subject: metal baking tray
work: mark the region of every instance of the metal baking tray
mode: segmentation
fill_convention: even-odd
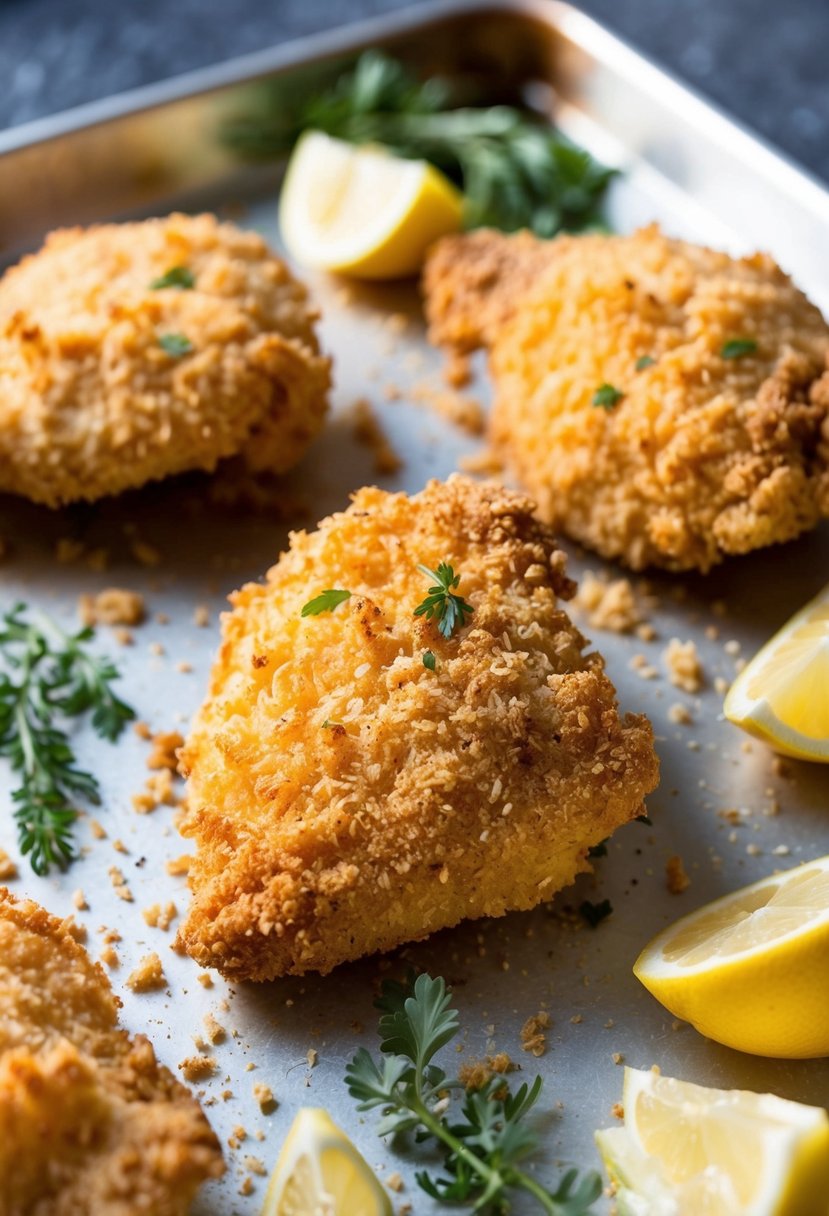
[[[378,976],[404,959],[447,977],[454,988],[464,1028],[462,1060],[505,1049],[529,1076],[544,1075],[546,1120],[537,1175],[552,1179],[561,1165],[598,1166],[592,1131],[612,1123],[611,1106],[620,1098],[623,1061],[704,1083],[755,1088],[822,1105],[829,1103],[829,1063],[754,1059],[716,1045],[673,1020],[634,980],[630,967],[640,947],[664,924],[719,894],[829,850],[829,768],[791,762],[788,777],[775,772],[770,752],[723,722],[715,679],[725,678],[826,581],[829,566],[827,525],[795,543],[731,561],[707,577],[650,576],[655,642],[584,628],[604,654],[624,707],[649,713],[658,737],[663,780],[648,804],[653,827],[632,824],[616,834],[594,875],[535,912],[463,925],[384,960],[368,959],[323,978],[203,988],[194,965],[168,949],[172,936],[146,926],[139,910],[161,899],[187,904],[185,880],[167,876],[164,863],[186,851],[167,808],[139,817],[129,801],[146,780],[147,745],[129,733],[115,749],[78,735],[78,750],[103,779],[105,841],[80,824],[84,855],[67,874],[37,880],[24,863],[13,887],[61,914],[73,913],[72,892],[82,887],[91,908],[75,917],[88,928],[92,955],[101,952],[100,926],[118,929],[121,966],[111,973],[129,1029],[149,1033],[160,1057],[175,1071],[209,1011],[228,1029],[228,1040],[214,1049],[220,1071],[198,1088],[223,1144],[241,1124],[248,1132],[223,1181],[206,1187],[194,1210],[201,1216],[258,1212],[265,1181],[254,1173],[251,1194],[241,1195],[249,1154],[271,1167],[298,1106],[326,1105],[383,1177],[399,1170],[405,1187],[394,1200],[425,1216],[436,1209],[414,1183],[413,1164],[376,1138],[374,1117],[359,1118],[341,1080],[355,1047],[375,1044],[372,1001]],[[829,307],[829,196],[819,185],[572,7],[543,0],[438,4],[263,52],[0,135],[0,258],[9,263],[53,226],[206,207],[258,229],[277,245],[276,206],[281,166],[241,167],[217,141],[218,124],[264,86],[290,91],[329,79],[366,45],[384,45],[422,71],[471,72],[492,82],[493,97],[524,95],[549,108],[561,129],[622,170],[609,199],[610,222],[620,231],[657,218],[669,232],[738,251],[767,247],[818,302]],[[143,591],[151,616],[123,649],[103,628],[96,643],[118,658],[124,695],[155,729],[184,728],[203,695],[226,593],[260,575],[286,546],[288,532],[346,504],[349,492],[367,481],[415,492],[429,476],[446,477],[480,442],[426,408],[422,384],[440,385],[441,358],[425,344],[418,294],[414,285],[357,287],[306,275],[323,312],[322,337],[337,367],[333,417],[301,465],[285,480],[284,509],[252,513],[212,501],[207,477],[186,477],[93,505],[55,513],[7,498],[0,500],[0,532],[11,544],[1,571],[3,604],[22,598],[71,624],[79,594],[115,585]],[[404,465],[394,478],[376,477],[369,452],[354,439],[350,410],[361,396],[370,399]],[[707,675],[705,689],[693,697],[670,686],[660,655],[671,637],[695,640]],[[123,984],[134,963],[151,948],[162,955],[170,990],[136,997]],[[66,536],[109,554],[106,571],[55,561],[55,545]],[[546,1054],[536,1059],[520,1050],[519,1029],[542,1008],[552,1017]],[[611,898],[615,913],[596,930],[572,925],[566,911],[584,899]],[[672,853],[682,856],[692,884],[682,896],[667,893],[664,864]],[[0,844],[15,854],[6,772],[2,771]],[[621,573],[570,545],[571,570]],[[159,549],[161,564],[145,569],[130,554],[136,537]],[[280,1106],[264,1117],[252,1094],[257,1080],[270,1084]],[[116,899],[107,871],[116,864],[128,879],[135,902]],[[687,705],[694,724],[675,726],[667,711],[676,701]],[[641,653],[661,674],[645,681],[630,664]],[[196,605],[209,606],[209,627],[194,626]]]

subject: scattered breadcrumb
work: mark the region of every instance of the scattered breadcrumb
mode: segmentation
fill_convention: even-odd
[[[217,1071],[218,1065],[216,1059],[210,1056],[199,1055],[184,1058],[177,1066],[187,1081],[192,1083],[208,1079]]]
[[[480,401],[458,392],[436,387],[426,382],[420,382],[412,387],[410,395],[414,400],[427,406],[439,416],[456,425],[471,435],[476,436],[483,434],[485,418]]]
[[[133,543],[131,547],[132,555],[138,563],[146,567],[157,567],[161,562],[162,558],[158,549],[148,543],[138,540]]]
[[[256,1082],[253,1086],[253,1095],[263,1114],[270,1114],[277,1108],[277,1102],[270,1086],[263,1082]]]
[[[91,834],[98,840],[107,839],[107,832],[101,823],[96,818],[90,818],[89,822]]]
[[[630,579],[624,578],[610,581],[587,570],[581,579],[573,605],[584,612],[591,627],[623,634],[631,632],[642,619]]]
[[[155,903],[143,909],[142,915],[145,922],[149,927],[157,928],[166,932],[178,914],[176,906],[172,901],[167,901],[164,905]]]
[[[637,654],[630,659],[628,666],[640,676],[640,678],[649,680],[657,678],[659,674],[657,669],[653,665],[649,663],[645,655]]]
[[[663,655],[671,683],[689,693],[697,693],[704,683],[704,674],[695,643],[691,639],[683,644],[678,638],[671,638]]]
[[[136,813],[141,814],[148,814],[157,809],[160,805],[175,806],[179,804],[179,799],[173,787],[173,773],[165,767],[146,780],[143,792],[131,796],[131,803]]]
[[[121,870],[115,866],[110,866],[108,872],[114,890],[117,896],[125,902],[133,902],[133,896],[128,884]]]
[[[529,1052],[536,1057],[542,1056],[546,1050],[546,1036],[545,1031],[549,1028],[551,1021],[549,1013],[545,1011],[540,1011],[535,1015],[529,1017],[521,1028],[520,1035],[522,1050]]]
[[[318,1059],[318,1054],[317,1050],[313,1048],[309,1048],[306,1054],[306,1060],[309,1068],[313,1068],[317,1065]]]
[[[267,1172],[264,1163],[258,1157],[247,1155],[244,1159],[244,1166],[252,1173],[258,1176],[265,1176]]]
[[[187,674],[193,672],[193,667],[191,663],[187,661],[182,660],[175,663],[176,671],[183,674]]]
[[[55,546],[55,557],[58,563],[64,565],[70,565],[78,562],[85,552],[85,545],[81,542],[73,538],[67,537],[59,538]]]
[[[167,981],[160,958],[157,953],[151,952],[142,958],[126,980],[126,984],[134,993],[142,993],[166,987]]]
[[[117,838],[112,841],[112,846],[115,851],[124,854],[128,854],[129,852],[128,848],[120,838]]]
[[[6,851],[0,848],[0,881],[10,881],[18,877],[18,866]]]
[[[472,475],[496,477],[502,474],[504,470],[504,458],[492,448],[488,446],[478,451],[461,455],[458,464],[460,469]]]
[[[624,1057],[623,1053],[617,1052],[613,1052],[612,1057],[613,1063],[616,1065],[620,1065],[624,1063]]]
[[[679,894],[685,891],[690,885],[691,881],[685,870],[682,858],[678,855],[673,855],[666,861],[666,883],[668,891],[672,894]]]
[[[239,1188],[239,1194],[244,1197],[248,1196],[253,1192],[254,1186],[252,1178],[248,1175],[244,1179]]]
[[[693,718],[688,708],[683,704],[678,702],[671,705],[666,713],[671,723],[687,725],[693,724]]]
[[[171,876],[182,876],[188,874],[192,860],[192,854],[185,854],[174,859],[168,860],[165,866],[167,874]]]
[[[201,972],[197,978],[199,983],[205,988],[211,988],[213,985],[213,980],[211,975],[207,972]]]
[[[401,1175],[399,1172],[395,1172],[386,1176],[385,1184],[392,1192],[399,1193],[403,1188],[403,1180]]]
[[[393,448],[368,400],[362,397],[355,403],[353,412],[354,416],[353,430],[356,439],[370,450],[374,463],[374,471],[379,475],[390,475],[399,471],[403,464],[402,460]]]
[[[133,725],[133,731],[136,736],[145,741],[150,741],[152,737],[151,729],[146,721],[138,720]]]
[[[611,1116],[622,1121],[625,1116],[624,1107],[621,1102],[615,1102],[611,1108]]]
[[[517,1068],[507,1053],[502,1052],[495,1055],[486,1056],[483,1060],[469,1061],[460,1066],[458,1073],[458,1078],[467,1090],[480,1090],[494,1075],[503,1075],[513,1071]]]
[[[102,949],[99,957],[102,962],[112,970],[120,966],[120,959],[113,945],[107,945]]]
[[[145,620],[146,612],[144,597],[140,593],[120,588],[109,587],[96,594],[83,594],[78,599],[78,612],[83,625],[94,626],[99,624],[137,626]]]
[[[208,626],[210,622],[210,613],[209,608],[205,605],[201,604],[196,606],[193,616],[194,623],[197,627],[204,628]]]
[[[169,731],[165,732],[158,732],[152,736],[152,750],[146,761],[147,768],[152,770],[163,769],[168,769],[173,772],[177,772],[177,750],[183,746],[184,742],[182,734],[177,731]]]
[[[208,1012],[203,1018],[203,1022],[210,1043],[215,1045],[224,1041],[226,1037],[226,1029],[220,1024],[212,1013]]]
[[[88,910],[89,906],[84,893],[81,888],[75,890],[72,896],[72,903],[76,910],[81,911]]]

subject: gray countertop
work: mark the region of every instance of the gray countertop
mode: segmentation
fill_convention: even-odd
[[[0,0],[0,129],[311,32],[412,5],[412,0],[237,0],[114,0]],[[829,31],[828,0],[788,0],[785,5],[770,5],[767,0],[581,0],[578,5],[823,178],[829,181],[829,76],[825,68]]]

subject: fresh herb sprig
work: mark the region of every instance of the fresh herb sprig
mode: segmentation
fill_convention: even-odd
[[[223,139],[239,153],[252,158],[287,155],[304,129],[315,129],[356,144],[380,143],[400,157],[429,160],[463,188],[465,227],[491,226],[510,232],[525,227],[546,238],[562,230],[577,231],[598,223],[602,199],[615,171],[602,165],[555,130],[541,116],[509,105],[471,106],[439,76],[420,82],[397,60],[377,50],[369,50],[331,86],[297,106],[282,94],[265,95],[261,111],[239,117],[224,125]]]
[[[191,270],[185,266],[178,265],[170,268],[163,275],[152,280],[150,284],[150,290],[174,289],[183,290],[192,290],[195,286],[195,278]]]
[[[74,804],[76,797],[97,805],[101,802],[98,782],[93,775],[78,768],[67,734],[55,722],[91,712],[91,723],[98,736],[114,742],[135,712],[115,695],[111,686],[119,673],[108,659],[93,655],[84,647],[94,634],[90,627],[68,635],[47,617],[34,623],[24,617],[26,606],[18,603],[0,619],[0,734],[0,756],[6,757],[22,783],[13,793],[20,851],[30,857],[32,868],[39,876],[47,873],[53,864],[63,869],[74,857],[72,830],[76,815]]]
[[[586,1216],[602,1190],[601,1178],[592,1171],[579,1178],[576,1169],[567,1170],[554,1192],[546,1188],[518,1165],[537,1148],[537,1137],[526,1119],[541,1093],[541,1077],[511,1093],[503,1076],[495,1076],[478,1089],[467,1093],[459,1080],[450,1079],[434,1059],[458,1032],[458,1017],[443,979],[420,974],[411,986],[385,981],[377,1006],[382,1012],[379,1023],[381,1059],[377,1060],[362,1047],[346,1069],[346,1084],[360,1111],[379,1109],[382,1115],[377,1134],[399,1136],[412,1132],[417,1143],[433,1142],[444,1151],[443,1174],[433,1178],[425,1169],[415,1175],[421,1188],[440,1203],[472,1203],[474,1213],[508,1212],[510,1193],[520,1189],[533,1195],[541,1210],[553,1216]],[[459,1112],[450,1115],[452,1092],[463,1091]]]
[[[427,620],[437,619],[439,632],[447,639],[451,637],[455,629],[463,627],[466,616],[472,616],[474,608],[453,591],[460,583],[460,574],[456,575],[451,565],[441,561],[436,571],[422,564],[418,564],[417,569],[435,582],[429,587],[427,597],[414,610],[414,616],[425,616]]]
[[[300,617],[316,616],[326,612],[333,612],[336,607],[350,599],[352,594],[348,589],[328,589],[323,591],[302,606]]]

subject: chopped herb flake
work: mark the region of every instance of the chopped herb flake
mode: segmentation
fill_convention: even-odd
[[[651,355],[643,355],[636,360],[635,367],[637,371],[642,371],[654,365],[656,361]]]
[[[605,383],[596,390],[592,398],[592,404],[593,406],[602,408],[609,412],[617,405],[624,395],[623,393],[610,384]]]
[[[724,344],[721,349],[721,356],[725,359],[737,359],[756,352],[757,348],[757,344],[754,340],[748,339],[732,339]]]
[[[158,343],[165,352],[173,357],[181,357],[194,349],[193,345],[189,339],[184,335],[172,333],[161,335],[158,340]]]
[[[350,598],[352,593],[348,590],[338,589],[329,589],[322,592],[303,606],[301,610],[301,617],[315,616],[327,612],[332,612],[336,607]]]
[[[591,928],[595,928],[607,917],[612,913],[613,909],[610,900],[606,899],[596,904],[586,900],[579,906],[579,912]]]
[[[418,564],[417,569],[434,581],[434,585],[430,586],[427,597],[414,611],[414,616],[425,616],[429,620],[437,618],[439,632],[447,639],[451,637],[456,627],[461,628],[465,623],[465,616],[472,615],[474,608],[461,597],[453,592],[460,582],[460,575],[456,575],[451,565],[441,562],[436,571],[422,564]]]
[[[436,657],[434,653],[430,651],[426,651],[423,655],[423,663],[424,667],[433,672],[436,670]]]
[[[163,275],[151,281],[150,286],[151,290],[157,290],[169,288],[184,290],[192,290],[195,285],[195,279],[191,271],[186,266],[174,266]]]

